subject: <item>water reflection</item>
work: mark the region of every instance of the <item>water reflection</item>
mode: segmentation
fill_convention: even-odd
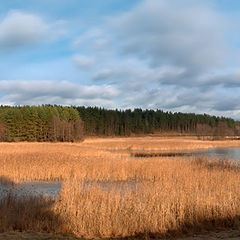
[[[193,155],[200,156],[215,158],[230,159],[236,160],[240,160],[240,148],[212,148],[214,149],[209,149],[205,151],[199,151],[193,154]]]

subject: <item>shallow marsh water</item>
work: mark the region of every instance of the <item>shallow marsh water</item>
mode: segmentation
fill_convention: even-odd
[[[202,156],[212,158],[217,158],[228,159],[240,161],[240,148],[211,148],[213,149],[203,150],[197,151],[192,154],[195,156]]]
[[[179,151],[181,152],[175,151],[177,152],[171,151],[158,151],[154,150],[152,151],[146,150],[134,151],[124,150],[129,152],[130,153],[132,157],[143,157],[141,158],[150,157],[178,157],[191,156],[213,158],[217,158],[235,160],[240,161],[240,148],[211,148],[209,149],[201,149],[193,151]]]
[[[0,200],[3,199],[10,193],[18,198],[24,197],[35,196],[42,196],[45,198],[57,199],[61,192],[63,186],[63,182],[53,182],[33,181],[28,182],[24,182],[19,184],[5,183],[0,184]],[[82,192],[91,191],[91,186],[98,186],[102,190],[108,192],[119,192],[124,195],[127,189],[133,192],[135,192],[143,190],[143,185],[138,183],[134,181],[122,181],[116,182],[86,181],[82,186]]]
[[[0,184],[0,200],[7,196],[10,193],[16,197],[20,197],[37,196],[43,196],[43,197],[55,199],[60,193],[62,188],[62,183],[60,182],[51,182],[35,181],[32,181],[28,182],[23,182],[18,184],[4,183]]]
[[[62,188],[62,182],[55,182],[33,181],[28,182],[23,182],[19,184],[7,183],[0,183],[0,200],[7,196],[10,193],[17,197],[30,196],[42,196],[48,198],[56,199],[60,195]],[[212,149],[193,151],[194,152],[168,153],[153,151],[143,151],[131,156],[140,157],[166,157],[189,156],[200,156],[212,158],[230,159],[240,161],[240,148],[210,148]],[[102,189],[107,192],[117,190],[123,193],[127,189],[133,191],[138,191],[143,189],[143,186],[133,181],[121,182],[89,182],[84,183],[83,187],[83,191],[91,190],[91,186],[96,184]]]

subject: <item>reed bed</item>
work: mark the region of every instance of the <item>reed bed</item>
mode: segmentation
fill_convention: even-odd
[[[221,140],[217,141],[205,140],[199,140],[195,137],[172,137],[167,138],[155,137],[132,137],[130,138],[101,138],[87,139],[83,144],[90,147],[94,146],[95,149],[106,150],[150,150],[161,151],[159,150],[168,151],[174,151],[193,150],[213,148],[220,147],[239,147],[240,145],[239,140]]]
[[[55,202],[52,200],[44,198],[40,196],[25,196],[18,198],[9,192],[8,196],[0,199],[0,232],[21,231],[21,232],[25,231],[44,232],[52,232],[56,233],[59,232],[63,232],[64,228],[64,224],[59,216],[53,209]]]
[[[193,150],[216,147],[240,147],[240,141],[204,141],[188,138],[163,138],[144,137],[140,138],[117,138],[95,139],[88,139],[81,143],[0,143],[0,176],[8,178],[15,182],[39,180],[46,181],[61,181],[66,180],[73,175],[83,180],[92,180],[99,179],[103,181],[112,180],[120,181],[135,178],[135,175],[144,175],[144,178],[150,178],[154,175],[148,167],[152,163],[158,162],[160,160],[148,159],[138,159],[133,156],[146,150],[151,157],[151,151],[157,151],[159,156],[169,154],[177,155],[188,151]],[[149,176],[146,176],[145,170]]]
[[[228,166],[237,166],[229,161],[226,165],[220,162],[221,168],[212,168],[212,163],[216,163],[219,161],[198,160],[192,159],[187,161],[182,159],[164,160],[159,159],[159,163],[154,162],[148,167],[156,174],[152,181],[142,180],[142,175],[137,176],[135,185],[125,183],[124,191],[116,182],[107,188],[102,187],[98,182],[93,183],[86,189],[85,183],[77,178],[66,181],[61,196],[61,202],[55,206],[60,213],[64,213],[62,217],[69,223],[69,231],[73,232],[76,236],[87,238],[104,238],[138,236],[160,236],[177,235],[193,231],[199,231],[203,229],[213,229],[225,227],[239,227],[240,205],[240,181],[239,168],[234,171],[230,171]]]
[[[168,157],[138,158],[131,155],[129,149],[136,151],[144,149],[158,151],[168,150],[173,152],[214,147],[235,147],[240,146],[240,141],[224,141],[212,142],[187,139],[133,138],[118,138],[114,139],[90,139],[80,144],[72,143],[28,143],[0,144],[0,180],[1,184],[16,184],[22,181],[63,181],[63,188],[60,196],[54,201],[32,198],[18,200],[13,197],[1,200],[0,209],[5,215],[4,221],[0,221],[0,231],[14,230],[29,231],[27,230],[67,233],[71,233],[78,237],[91,238],[114,238],[139,236],[143,237],[177,235],[201,230],[231,227],[240,228],[240,168],[239,164],[230,160],[224,161],[217,159],[210,159],[186,157],[166,158]],[[23,212],[17,210],[24,208]],[[35,210],[31,212],[33,205]],[[4,215],[0,215],[1,220]]]

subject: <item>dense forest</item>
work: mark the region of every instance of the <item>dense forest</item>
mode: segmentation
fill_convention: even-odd
[[[85,125],[85,131],[87,135],[128,136],[135,134],[163,133],[170,132],[183,133],[187,134],[216,136],[223,135],[233,135],[238,133],[238,123],[230,118],[212,116],[205,114],[181,113],[166,112],[159,110],[144,110],[140,109],[128,110],[110,110],[94,107],[76,107]]]
[[[43,141],[49,141],[53,142],[60,141],[81,141],[84,136],[131,136],[141,134],[164,134],[168,133],[185,134],[189,134],[201,136],[214,136],[239,135],[239,123],[229,118],[218,117],[205,114],[193,114],[164,112],[160,110],[144,110],[140,109],[128,110],[110,110],[94,107],[66,107],[58,106],[44,105],[42,106],[17,106],[13,107],[7,106],[0,106],[0,141]]]
[[[84,130],[82,121],[77,110],[71,107],[51,106],[31,106],[18,107],[0,106],[0,140],[12,142],[13,141],[53,141],[51,142],[60,141],[81,141],[83,138],[83,134]]]

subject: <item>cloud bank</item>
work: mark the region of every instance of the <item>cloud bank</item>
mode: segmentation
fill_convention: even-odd
[[[109,107],[114,107],[115,105],[113,100],[119,96],[118,90],[113,87],[108,85],[100,86],[94,85],[88,86],[76,84],[66,81],[61,82],[53,81],[34,81],[12,80],[13,81],[2,80],[0,83],[0,93],[5,95],[0,99],[3,103],[11,105],[21,105],[28,104],[26,105],[55,104],[69,105],[80,104],[78,105],[85,104],[89,105],[99,101],[103,104],[105,104]]]

